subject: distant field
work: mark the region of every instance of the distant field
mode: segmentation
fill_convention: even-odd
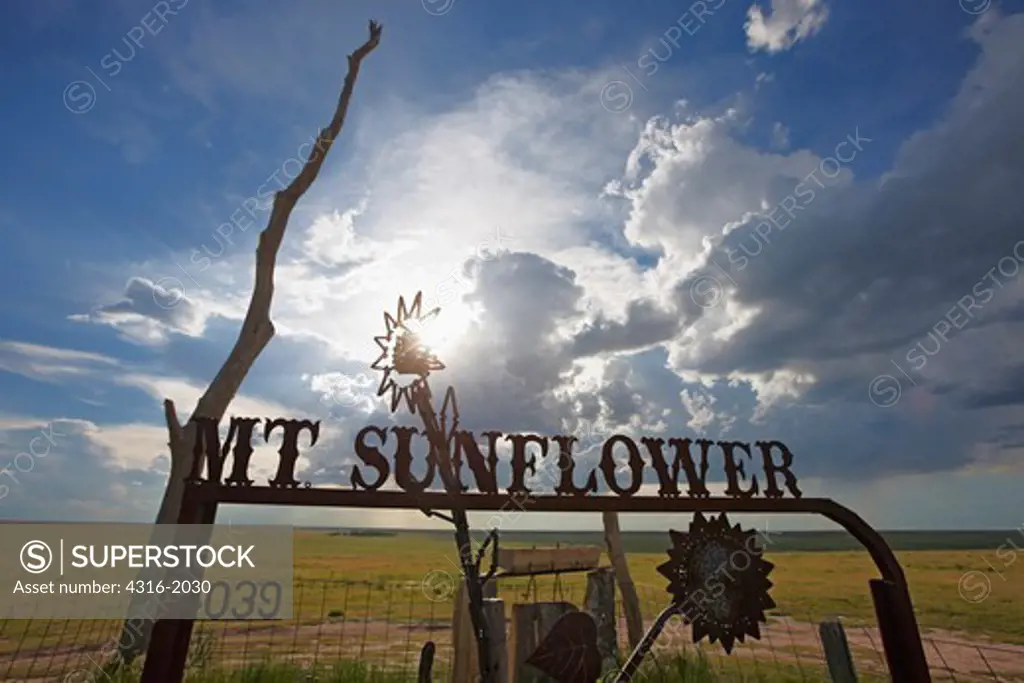
[[[1017,538],[1024,546],[1024,538],[1018,530],[998,531],[882,531],[882,535],[894,550],[979,550],[991,553],[1009,538]],[[860,550],[862,546],[845,531],[801,531],[777,532],[769,529],[772,546],[775,551],[837,551]],[[502,542],[512,545],[539,546],[604,545],[602,532],[576,531],[501,531]],[[661,553],[667,546],[667,534],[663,532],[623,532],[623,542],[627,553]],[[337,529],[342,534],[355,534],[367,537],[393,537],[400,534],[404,538],[424,538],[447,542],[452,538],[449,531],[375,530],[355,530]],[[332,531],[329,529],[309,528],[300,530],[317,533]]]
[[[1008,538],[1010,532],[892,533],[889,541],[897,548],[977,546],[977,550],[897,550],[897,555],[906,572],[921,627],[960,632],[1004,642],[1024,643],[1024,562],[1002,569],[1003,579],[991,573],[991,595],[974,605],[960,596],[959,583],[966,571],[987,571],[986,559],[995,561],[995,549]],[[879,575],[864,550],[826,550],[851,545],[845,534],[822,532],[778,534],[772,533],[772,547],[765,556],[775,564],[773,596],[780,607],[774,614],[787,615],[801,621],[815,621],[836,615],[867,623],[875,622],[867,581]],[[449,532],[396,532],[389,536],[334,535],[324,531],[297,531],[295,544],[296,578],[337,578],[352,581],[398,582],[421,581],[430,572],[458,573],[455,545]],[[639,588],[646,611],[655,611],[664,597],[664,579],[654,570],[665,558],[666,534],[630,533],[624,536],[634,580]],[[603,544],[600,533],[563,533],[523,532],[501,535],[507,546],[570,544]],[[584,578],[577,574],[566,574],[562,581],[575,594],[582,595]],[[507,581],[509,593],[520,589],[524,580]],[[636,548],[657,548],[658,552],[638,552]]]

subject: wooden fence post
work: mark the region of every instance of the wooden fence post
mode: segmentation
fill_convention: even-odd
[[[421,650],[417,678],[417,683],[432,683],[432,669],[436,648],[434,641],[428,641]]]
[[[628,563],[622,542],[617,512],[605,511],[602,515],[607,550],[619,587],[622,598],[622,605],[627,624],[627,632],[631,651],[635,649],[642,640],[644,635],[644,624],[639,600],[635,586],[630,575]]]
[[[506,626],[503,600],[494,598],[484,598],[483,614],[487,629],[491,666],[495,669],[491,680],[495,683],[508,683],[509,677],[508,655],[506,641]]]
[[[587,584],[584,605],[584,609],[594,620],[597,627],[597,646],[602,659],[602,675],[617,666],[618,660],[617,633],[615,609],[615,576],[612,568],[602,568],[587,573]]]
[[[477,645],[468,608],[468,594],[464,578],[459,583],[459,587],[453,606],[452,631],[453,659],[452,679],[454,683],[476,683],[479,675],[478,665]],[[497,583],[492,580],[483,585],[484,598],[497,598]]]
[[[557,621],[566,614],[577,610],[574,605],[564,602],[520,604],[513,605],[512,632],[510,637],[512,657],[511,675],[510,680],[516,683],[546,683],[554,681],[537,669],[525,663],[544,639]]]
[[[831,680],[835,683],[857,683],[857,678],[851,653],[844,629],[840,621],[838,619],[831,621],[824,621],[818,626]]]
[[[512,663],[510,673],[510,680],[516,683],[533,683],[534,679],[539,678],[539,674],[525,664],[526,659],[534,652],[539,644],[536,637],[536,630],[534,624],[536,616],[536,608],[534,604],[513,604],[511,631],[509,638],[509,649]]]

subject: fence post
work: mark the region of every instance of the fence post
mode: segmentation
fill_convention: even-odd
[[[514,683],[549,683],[554,681],[537,669],[527,664],[526,661],[543,641],[557,621],[566,614],[577,610],[574,606],[565,602],[547,602],[543,603],[521,604],[513,604],[511,641],[512,663],[510,680]]]
[[[421,650],[418,669],[417,680],[418,683],[432,683],[432,668],[436,647],[433,641],[428,641]]]
[[[833,683],[857,683],[857,678],[852,656],[843,626],[840,621],[837,619],[832,621],[824,621],[820,623],[819,628],[822,644],[827,662],[830,676]]]
[[[566,614],[571,612],[576,611],[576,607],[570,603],[566,602],[543,602],[541,603],[536,603],[537,609],[537,639],[538,645],[543,642],[556,623]]]
[[[479,677],[478,666],[477,645],[468,608],[468,593],[464,579],[459,582],[459,589],[453,604],[452,634],[453,656],[453,666],[452,679],[454,683],[474,683]],[[497,582],[492,580],[484,584],[483,589],[484,598],[495,598],[497,594]]]
[[[634,650],[643,639],[645,629],[638,595],[630,573],[628,563],[622,542],[617,511],[604,511],[602,515],[605,539],[607,550],[622,597],[622,605],[627,624],[627,632],[630,650]]]
[[[525,665],[526,659],[535,651],[539,644],[536,637],[536,604],[513,604],[511,632],[509,638],[509,649],[511,656],[510,680],[514,683],[532,683],[540,677],[532,668]]]
[[[487,626],[488,641],[490,652],[489,659],[495,673],[491,679],[495,683],[508,683],[509,668],[506,641],[506,628],[504,606],[504,600],[493,598],[485,598],[483,606],[484,621]]]
[[[615,580],[614,571],[610,568],[603,568],[588,572],[584,608],[594,620],[597,627],[597,647],[602,659],[602,675],[617,666],[618,659],[617,634],[615,611]]]

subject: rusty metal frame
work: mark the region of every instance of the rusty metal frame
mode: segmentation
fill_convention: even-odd
[[[535,512],[599,512],[668,513],[719,512],[761,514],[814,514],[823,516],[840,525],[868,550],[882,578],[869,581],[889,670],[894,683],[930,683],[931,679],[904,572],[885,539],[854,511],[830,499],[820,498],[770,499],[658,497],[576,496],[541,495],[524,497],[505,494],[449,494],[445,492],[410,493],[316,488],[290,489],[263,487],[232,487],[202,481],[187,483],[179,523],[213,523],[219,503],[232,504],[350,507],[430,510],[459,508],[477,511],[515,510]],[[161,620],[155,625],[141,680],[145,683],[181,681],[194,622],[190,620]]]

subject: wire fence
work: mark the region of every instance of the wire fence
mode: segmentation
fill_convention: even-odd
[[[272,621],[196,621],[189,658],[187,679],[193,683],[247,681],[378,681],[385,683],[415,680],[420,650],[429,640],[436,645],[433,680],[450,681],[454,660],[452,642],[453,594],[419,582],[381,582],[322,579],[304,580],[295,584],[293,619]],[[728,656],[718,644],[693,644],[690,630],[677,619],[663,632],[640,675],[650,681],[788,681],[813,682],[830,680],[816,621],[809,616],[790,613],[782,605],[761,629],[761,639],[738,644]],[[9,620],[0,623],[0,680],[27,682],[137,681],[138,665],[111,678],[102,669],[115,649],[122,622],[73,620]],[[925,637],[925,647],[935,680],[968,681],[1024,681],[1024,648]],[[569,579],[553,576],[501,580],[498,596],[505,600],[507,619],[514,604],[556,601],[582,606],[584,587],[582,576]],[[875,625],[843,621],[859,681],[889,680],[880,638]],[[639,585],[642,610],[647,624],[668,602],[664,589]],[[628,655],[627,632],[620,597],[616,606],[621,657]]]

